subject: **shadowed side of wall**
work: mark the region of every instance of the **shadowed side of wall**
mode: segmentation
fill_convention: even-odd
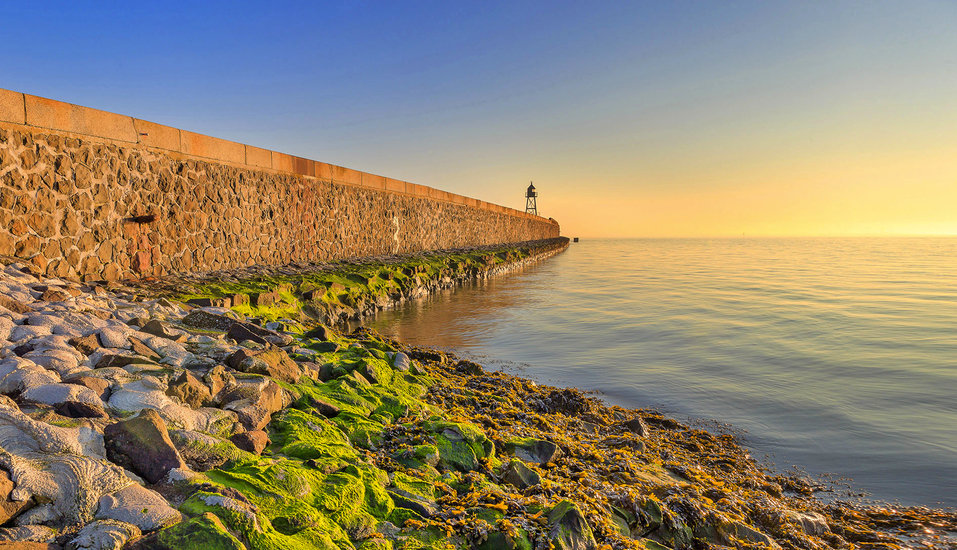
[[[0,89],[0,254],[28,261],[45,274],[68,278],[110,280],[238,267],[253,264],[281,264],[543,239],[559,236],[558,222],[435,189],[184,131],[127,117]]]

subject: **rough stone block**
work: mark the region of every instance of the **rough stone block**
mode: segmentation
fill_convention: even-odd
[[[247,145],[245,147],[246,156],[245,165],[268,168],[272,168],[272,159],[273,151]]]
[[[333,182],[344,183],[355,185],[361,185],[361,172],[335,165],[331,165],[332,175]]]
[[[25,94],[26,124],[46,128],[116,140],[135,143],[137,137],[131,117]]]
[[[315,177],[325,180],[332,180],[332,166],[326,163],[319,162],[315,162]]]
[[[136,132],[139,143],[146,146],[159,148],[172,151],[180,151],[181,147],[181,141],[180,130],[175,128],[154,123],[138,119],[133,119],[134,128]]]
[[[271,154],[271,164],[273,169],[276,170],[286,172],[294,172],[294,158],[290,155],[273,151]]]
[[[407,193],[406,189],[407,183],[403,181],[390,178],[386,178],[385,189],[389,191],[401,193]]]
[[[386,189],[386,178],[376,175],[363,172],[360,173],[361,177],[361,186],[379,189]]]
[[[244,144],[186,131],[181,131],[181,152],[190,155],[240,164],[245,164],[246,158],[246,152]]]
[[[25,124],[25,111],[24,94],[7,90],[0,89],[0,121],[21,124]]]

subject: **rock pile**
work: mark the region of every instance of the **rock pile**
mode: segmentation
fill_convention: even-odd
[[[899,510],[878,512],[818,504],[806,482],[763,472],[732,439],[692,429],[650,411],[631,411],[607,406],[572,389],[549,388],[500,373],[485,373],[481,366],[438,351],[403,347],[362,328],[346,337],[324,327],[246,317],[249,304],[145,299],[115,286],[106,287],[38,277],[27,266],[12,264],[0,270],[0,548],[93,550],[278,549],[416,550],[426,548],[500,549],[755,548],[898,547],[888,529],[912,532],[925,524],[955,527],[953,514]]]

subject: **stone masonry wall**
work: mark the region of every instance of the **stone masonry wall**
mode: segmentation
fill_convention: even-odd
[[[48,275],[72,279],[111,280],[229,268],[253,264],[278,264],[552,238],[559,235],[558,223],[500,207],[482,207],[269,169],[203,159],[150,147],[39,129],[23,125],[0,124],[0,255],[15,256]]]

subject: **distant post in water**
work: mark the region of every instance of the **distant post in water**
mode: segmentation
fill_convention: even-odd
[[[534,186],[531,181],[526,193],[526,212],[537,216],[538,215],[536,199],[538,194]]]

